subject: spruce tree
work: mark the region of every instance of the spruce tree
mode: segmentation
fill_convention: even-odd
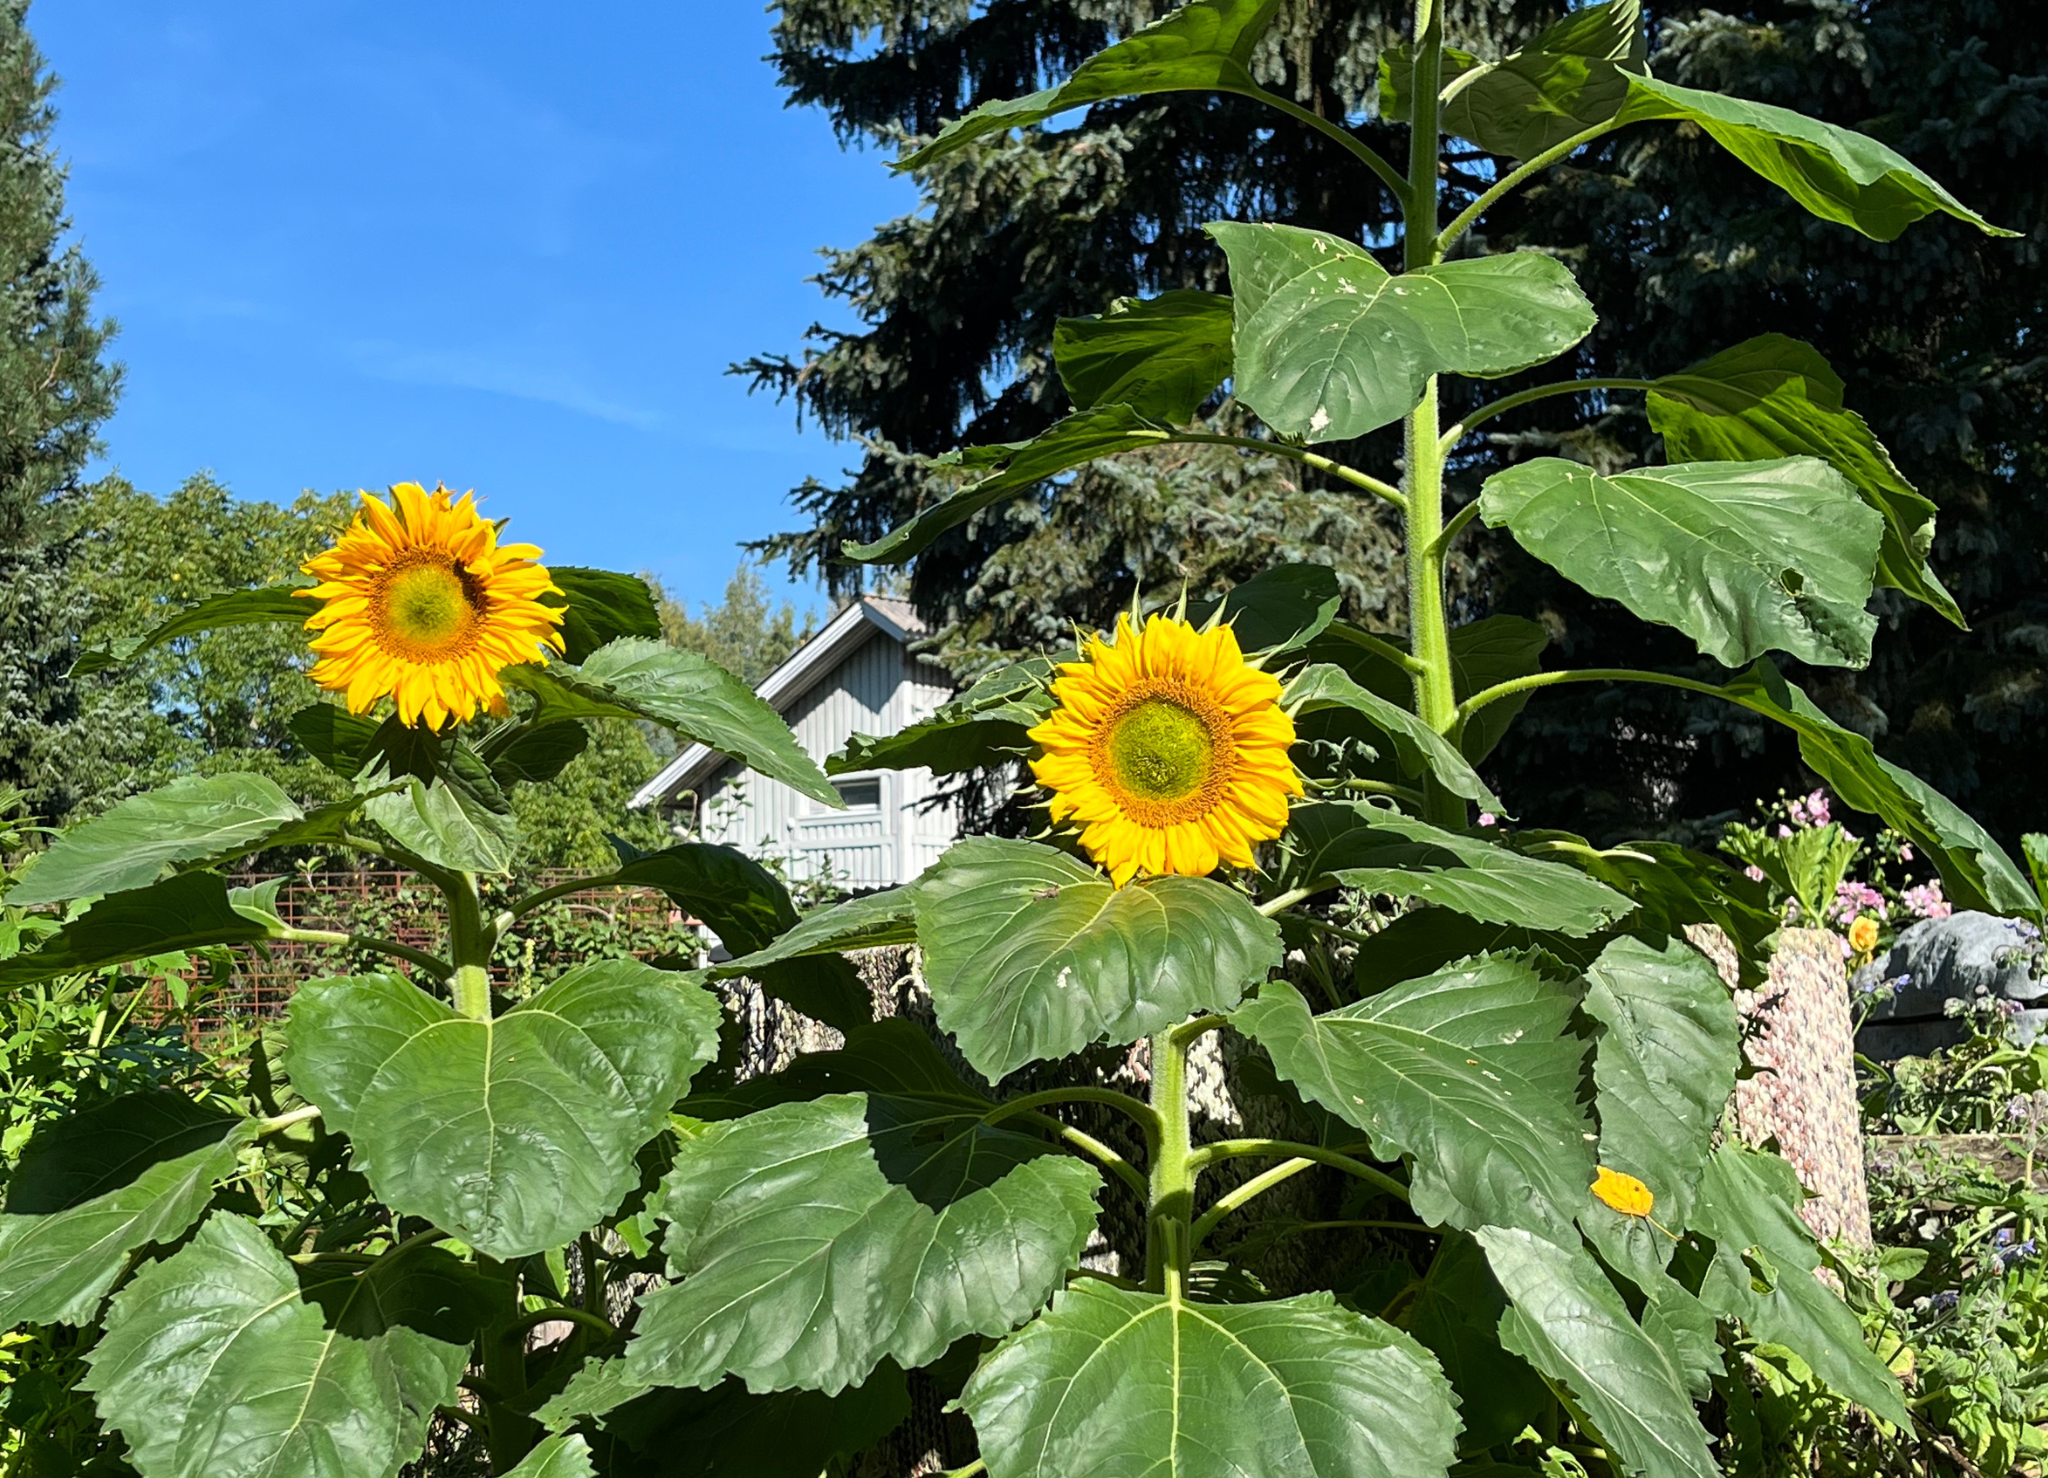
[[[2028,753],[2048,696],[2048,640],[2042,640],[2043,304],[2044,37],[2023,8],[1981,0],[1753,0],[1729,5],[1651,7],[1652,69],[1669,79],[1780,103],[1881,136],[2026,240],[1996,243],[1943,225],[1883,245],[1814,219],[1707,144],[1662,130],[1626,130],[1553,172],[1488,244],[1569,252],[1603,319],[1575,366],[1582,375],[1665,373],[1767,329],[1813,341],[1908,477],[1941,507],[1934,554],[1972,629],[1880,591],[1886,627],[1869,671],[1796,674],[1833,713],[1971,809],[2009,841],[2048,812],[2048,781]],[[849,334],[815,330],[805,353],[741,366],[831,431],[866,443],[850,481],[795,490],[809,525],[772,542],[775,551],[843,588],[861,573],[832,561],[842,539],[873,539],[941,492],[925,459],[955,446],[1028,437],[1067,409],[1048,353],[1056,318],[1102,311],[1113,296],[1226,285],[1203,221],[1257,214],[1373,242],[1391,212],[1322,138],[1231,100],[1170,94],[1098,105],[1072,125],[1001,136],[943,162],[923,179],[925,208],[826,258],[819,285],[862,320]],[[1093,466],[1065,496],[1005,505],[922,556],[910,590],[957,658],[1044,645],[1127,604],[1134,588],[1224,585],[1275,562],[1308,558],[1343,570],[1355,616],[1383,616],[1398,576],[1373,509],[1253,455],[1177,456]],[[843,140],[889,151],[973,106],[1055,81],[1092,50],[1171,7],[1081,0],[999,0],[973,9],[923,0],[783,0],[775,54],[792,101],[823,107]],[[1803,781],[1792,745],[1673,693],[1539,696],[1497,767],[1518,811],[1604,836],[1676,830]],[[1376,121],[1376,57],[1402,30],[1409,7],[1376,0],[1288,0],[1254,69],[1261,81],[1404,158],[1405,130]],[[1469,538],[1452,587],[1466,614],[1513,611],[1542,618],[1565,653],[1587,642],[1677,671],[1700,666],[1689,650],[1544,574],[1502,538]],[[1618,396],[1595,435],[1560,438],[1576,411],[1555,400],[1495,423],[1497,433],[1453,470],[1469,493],[1499,467],[1544,452],[1622,467],[1658,456],[1640,397]],[[1557,16],[1556,0],[1453,0],[1446,18],[1453,45],[1493,59]],[[1460,210],[1503,166],[1476,148],[1453,160],[1445,210]],[[1332,455],[1397,477],[1398,438],[1385,434]]]
[[[0,0],[0,787],[20,787],[34,812],[58,817],[73,804],[65,752],[81,721],[81,695],[65,675],[75,656],[89,601],[77,577],[80,533],[74,516],[82,469],[96,446],[96,429],[112,412],[120,371],[100,357],[114,328],[91,310],[97,279],[76,245],[65,245],[64,171],[52,146],[55,82],[26,26],[27,0]]]

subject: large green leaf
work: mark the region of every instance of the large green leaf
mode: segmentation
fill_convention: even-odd
[[[1471,140],[1486,150],[1517,158],[1530,158],[1616,115],[1630,93],[1626,73],[1643,71],[1646,43],[1638,0],[1617,0],[1576,10],[1524,47],[1495,62],[1446,68],[1440,121],[1445,132]],[[1408,85],[1413,49],[1405,44],[1380,56],[1381,116],[1405,122],[1413,110]]]
[[[1095,1223],[1099,1174],[1029,1135],[985,1127],[978,1104],[856,1093],[781,1105],[719,1124],[682,1145],[659,1199],[673,1284],[646,1295],[623,1373],[651,1385],[710,1387],[731,1373],[757,1392],[796,1386],[833,1394],[864,1380],[885,1357],[907,1368],[927,1363],[966,1334],[1000,1335],[1031,1315],[1078,1260]]]
[[[844,750],[826,761],[828,775],[879,768],[902,769],[925,767],[940,775],[996,766],[1015,759],[1029,748],[1028,730],[1043,720],[1055,706],[1048,687],[1055,663],[1045,657],[1035,657],[988,672],[925,719],[885,736],[851,735]]]
[[[900,161],[899,169],[921,169],[983,136],[1037,123],[1065,111],[1117,97],[1186,90],[1257,93],[1248,69],[1253,51],[1271,22],[1279,0],[1196,0],[1083,62],[1063,84],[1019,98],[987,103],[947,125],[933,141]]]
[[[1242,651],[1249,654],[1291,652],[1314,640],[1333,624],[1342,605],[1342,590],[1335,570],[1315,563],[1275,565],[1236,585],[1220,598],[1189,603],[1186,618],[1199,628],[1214,618],[1229,623]]]
[[[995,1103],[965,1081],[943,1056],[924,1027],[902,1017],[892,1017],[849,1031],[841,1049],[800,1054],[778,1071],[692,1093],[682,1111],[702,1119],[734,1119],[779,1104],[812,1100],[833,1094],[872,1092],[891,1098],[925,1100],[978,1116],[994,1109]]]
[[[2011,237],[2020,234],[1992,226],[1908,160],[1874,139],[1778,107],[1685,87],[1646,76],[1629,77],[1630,97],[1618,115],[1623,123],[1663,119],[1694,123],[1758,174],[1778,185],[1814,215],[1849,226],[1875,240],[1890,241],[1921,217],[1939,210],[1994,236]]]
[[[301,624],[318,609],[317,604],[299,593],[311,583],[304,583],[232,592],[209,597],[165,620],[144,636],[119,639],[102,648],[83,653],[71,669],[71,676],[86,675],[122,665],[144,652],[180,638],[231,626],[262,624]]]
[[[421,1216],[493,1257],[516,1257],[558,1246],[598,1222],[640,1181],[635,1152],[662,1129],[695,1070],[715,1056],[719,1008],[714,996],[676,976],[633,961],[605,960],[576,966],[536,996],[489,1022],[462,1017],[399,976],[375,975],[316,981],[300,989],[290,1006],[288,1066],[295,1088],[321,1108],[327,1124],[350,1135],[356,1159],[380,1197],[402,1213]]]
[[[1262,1303],[1208,1305],[1084,1281],[1056,1295],[1051,1311],[997,1347],[971,1379],[960,1401],[972,1419],[992,1478],[1371,1478],[1440,1478],[1454,1458],[1458,1418],[1450,1389],[1426,1351],[1393,1327],[1337,1307],[1327,1292]]]
[[[660,889],[679,907],[711,927],[728,953],[745,958],[746,968],[718,967],[719,976],[747,974],[774,996],[810,1016],[843,1031],[872,1019],[868,990],[850,964],[838,958],[804,958],[813,952],[797,948],[767,956],[771,942],[802,926],[784,886],[758,862],[729,847],[713,844],[685,844],[658,852],[629,854],[610,881]],[[863,906],[869,900],[855,900],[849,907]]]
[[[1095,459],[1173,440],[1173,431],[1127,406],[1111,404],[1079,411],[1058,421],[1031,440],[968,448],[935,458],[935,467],[996,470],[922,511],[875,542],[863,545],[848,542],[842,547],[845,558],[858,562],[903,563],[930,547],[940,535],[999,502],[1018,496],[1042,482]]]
[[[1813,1275],[1821,1260],[1810,1232],[1795,1212],[1806,1194],[1790,1164],[1779,1156],[1728,1143],[1714,1152],[1701,1183],[1692,1225],[1715,1240],[1715,1258],[1700,1289],[1701,1300],[1718,1315],[1741,1321],[1759,1339],[1791,1348],[1833,1389],[1901,1427],[1912,1425],[1896,1379],[1865,1343],[1859,1321],[1842,1299]]]
[[[844,804],[815,762],[803,752],[779,715],[737,678],[700,655],[675,648],[659,640],[628,637],[610,642],[579,666],[531,664],[505,669],[506,682],[532,692],[540,700],[533,719],[537,724],[565,718],[618,717],[646,720],[662,725],[686,743],[700,743],[837,810]]]
[[[1540,949],[1568,967],[1582,968],[1595,960],[1607,940],[1603,934],[1583,938],[1494,924],[1478,924],[1446,908],[1422,908],[1402,913],[1360,945],[1354,967],[1354,991],[1366,996],[1396,984],[1443,969],[1452,962],[1477,953],[1513,954]]]
[[[597,1417],[601,1444],[613,1450],[609,1471],[641,1478],[722,1478],[741,1472],[748,1478],[816,1478],[838,1459],[851,1458],[885,1436],[911,1415],[907,1384],[901,1369],[886,1361],[864,1384],[833,1396],[800,1390],[751,1395],[740,1380],[730,1379],[707,1391],[648,1387],[624,1378],[622,1360],[586,1364],[563,1391],[535,1412],[537,1419],[557,1430],[580,1418]]]
[[[26,1322],[87,1324],[134,1252],[152,1243],[173,1241],[204,1213],[216,1182],[235,1172],[239,1150],[254,1139],[254,1122],[200,1106],[182,1095],[168,1092],[129,1095],[42,1126],[30,1140],[8,1185],[5,1214],[0,1216],[0,1330]]]
[[[1908,483],[1862,417],[1844,407],[1842,381],[1813,346],[1776,333],[1741,342],[1682,372],[1660,378],[1647,398],[1651,426],[1664,437],[1666,456],[1673,461],[1742,461],[1795,456],[1816,456],[1832,464],[1885,521],[1877,568],[1877,581],[1931,605],[1957,626],[1966,625],[1958,606],[1927,563],[1935,531],[1936,505]]]
[[[1241,894],[1211,879],[1151,876],[1116,889],[1103,874],[1053,847],[983,836],[959,842],[910,888],[936,1017],[972,1065],[992,1081],[1027,1063],[1064,1057],[1096,1041],[1131,1042],[1200,1010],[1228,1010],[1281,959],[1280,931]]]
[[[9,895],[11,905],[28,906],[145,887],[154,882],[166,866],[235,854],[286,825],[303,819],[303,811],[271,781],[256,774],[232,774],[181,777],[158,789],[130,797],[60,836]]]
[[[595,1472],[588,1445],[580,1435],[552,1436],[538,1444],[506,1474],[506,1478],[592,1478]]]
[[[1588,1254],[1520,1229],[1487,1227],[1477,1233],[1493,1272],[1513,1304],[1499,1325],[1503,1345],[1569,1392],[1626,1474],[1649,1478],[1721,1478],[1678,1363],[1632,1319],[1621,1295]]]
[[[1363,247],[1327,233],[1277,225],[1218,222],[1206,227],[1228,255],[1235,315],[1235,393],[1277,432],[1318,442],[1354,439],[1398,419],[1418,404],[1428,378],[1443,372],[1490,379],[1556,358],[1589,333],[1597,317],[1566,267],[1551,257],[1522,252],[1447,263],[1391,277]]]
[[[1736,667],[1776,649],[1820,665],[1867,666],[1876,618],[1866,611],[1885,522],[1831,466],[1812,457],[1761,462],[1717,462],[1639,469],[1607,476],[1561,458],[1536,458],[1488,478],[1481,497],[1482,516],[1491,528],[1507,528],[1523,548],[1593,594],[1616,599],[1644,620],[1677,628],[1726,666]]]
[[[181,874],[144,888],[110,894],[96,902],[81,916],[45,939],[40,949],[0,960],[0,989],[210,945],[255,941],[271,937],[273,925],[232,906],[225,881],[215,873],[198,871]]]
[[[1178,288],[1153,299],[1118,298],[1103,315],[1058,320],[1052,344],[1057,370],[1077,410],[1099,405],[1121,404],[1150,419],[1180,424],[1192,421],[1201,406],[1231,372],[1232,305],[1226,296]]]
[[[1413,1207],[1422,1218],[1471,1230],[1490,1223],[1563,1236],[1588,1196],[1594,1163],[1578,1089],[1586,1045],[1567,1030],[1577,995],[1524,960],[1479,955],[1436,974],[1408,981],[1340,1010],[1313,1015],[1301,994],[1285,982],[1272,982],[1233,1014],[1233,1023],[1264,1045],[1280,1075],[1344,1121],[1367,1132],[1381,1158],[1411,1157]]]
[[[553,779],[588,747],[590,733],[581,723],[571,720],[558,720],[537,725],[521,725],[503,744],[492,747],[486,755],[492,776],[502,787],[518,783],[542,783]]]
[[[1432,902],[1482,922],[1581,936],[1597,932],[1632,910],[1632,901],[1575,868],[1521,855],[1481,836],[1452,833],[1373,802],[1321,802],[1295,809],[1288,836],[1292,851],[1284,878],[1306,884],[1322,878],[1365,891]]]
[[[640,577],[591,568],[549,566],[549,573],[560,594],[543,594],[541,603],[567,608],[560,632],[564,641],[564,660],[579,665],[598,649],[621,637],[660,638],[662,631],[659,611],[647,582]]]
[[[1611,942],[1586,973],[1585,1010],[1603,1028],[1594,1052],[1600,1164],[1639,1179],[1653,1191],[1655,1218],[1674,1233],[1686,1227],[1713,1135],[1732,1092],[1740,1059],[1740,1026],[1731,994],[1711,962],[1680,939],[1658,948],[1626,935]],[[1580,1219],[1614,1264],[1660,1272],[1670,1256],[1666,1234],[1587,1198]]]
[[[1341,707],[1357,712],[1389,739],[1402,772],[1413,779],[1428,775],[1450,792],[1496,812],[1505,806],[1482,780],[1460,749],[1406,708],[1356,683],[1342,668],[1329,664],[1316,664],[1305,669],[1288,684],[1282,700],[1291,712],[1306,713]]]
[[[758,974],[784,962],[854,950],[912,943],[916,940],[912,896],[906,887],[853,897],[810,913],[756,951],[710,967],[714,978]]]
[[[523,842],[523,834],[506,796],[485,770],[488,786],[479,786],[456,774],[430,781],[408,777],[399,788],[371,796],[364,808],[365,815],[403,848],[430,863],[458,872],[502,874],[511,872]]]
[[[1908,839],[1940,872],[1948,898],[1958,907],[2009,915],[2038,916],[2042,906],[2028,880],[1991,836],[1960,807],[1914,776],[1878,756],[1869,740],[1836,724],[1766,658],[1720,689],[1730,700],[1796,731],[1802,759],[1841,801],[1853,809],[1878,816]],[[0,963],[0,981],[7,966]]]
[[[1508,1303],[1475,1240],[1468,1235],[1450,1230],[1443,1235],[1429,1269],[1416,1288],[1403,1322],[1411,1334],[1435,1356],[1458,1396],[1465,1428],[1460,1445],[1467,1452],[1510,1442],[1555,1405],[1550,1390],[1524,1360],[1501,1347],[1497,1324]]]
[[[349,779],[354,779],[361,771],[383,727],[379,720],[369,716],[353,714],[339,704],[321,701],[297,711],[288,718],[287,727],[301,747],[327,768]]]
[[[436,1407],[456,1401],[468,1349],[377,1316],[373,1300],[306,1296],[292,1267],[253,1224],[239,1217],[215,1214],[177,1255],[147,1267],[113,1299],[103,1336],[86,1357],[91,1370],[81,1385],[95,1393],[101,1417],[127,1439],[129,1460],[147,1478],[386,1478],[420,1454]],[[354,1281],[368,1294],[368,1276]]]

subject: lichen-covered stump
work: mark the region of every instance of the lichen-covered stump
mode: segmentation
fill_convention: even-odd
[[[1757,1072],[1737,1084],[1734,1100],[1735,1130],[1746,1141],[1761,1145],[1773,1139],[1813,1197],[1800,1210],[1815,1235],[1867,1248],[1872,1240],[1845,966],[1838,937],[1825,930],[1786,929],[1780,933],[1766,983],[1755,990],[1734,990],[1745,1029],[1744,1053]],[[1732,989],[1737,983],[1737,964],[1732,944],[1718,928],[1704,925],[1687,930],[1692,942],[1711,957]]]

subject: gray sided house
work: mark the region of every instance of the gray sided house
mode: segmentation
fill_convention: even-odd
[[[756,857],[781,859],[794,879],[827,876],[843,887],[860,890],[893,886],[915,878],[958,836],[953,808],[932,802],[940,787],[928,770],[854,772],[833,777],[847,809],[838,811],[699,745],[687,748],[635,794],[632,808],[656,807],[678,833],[700,833],[705,840],[727,843]],[[855,600],[760,684],[756,693],[786,719],[802,749],[821,764],[857,733],[886,737],[930,715],[955,689],[942,670],[907,650],[926,630],[907,603],[870,596]]]

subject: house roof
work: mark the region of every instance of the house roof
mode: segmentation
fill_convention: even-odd
[[[756,686],[755,693],[780,714],[784,714],[877,630],[905,645],[928,631],[908,602],[879,596],[859,596]],[[628,808],[639,810],[705,783],[729,757],[702,744],[692,744],[635,793]]]

